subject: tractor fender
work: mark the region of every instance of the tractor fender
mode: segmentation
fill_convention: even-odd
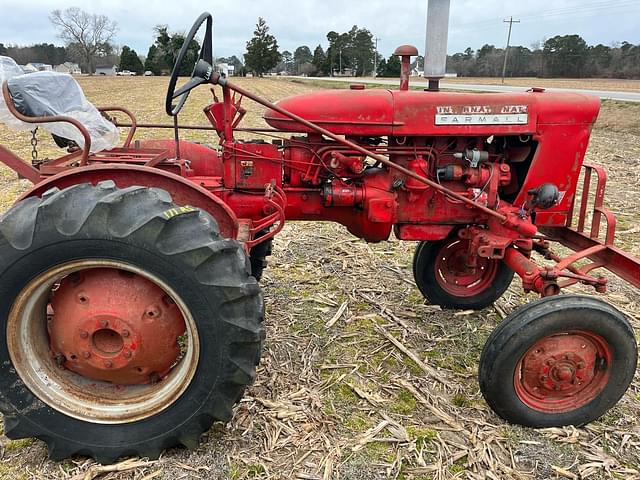
[[[63,189],[76,184],[87,183],[95,185],[99,182],[106,180],[113,180],[120,189],[135,185],[140,186],[160,188],[171,194],[174,203],[178,205],[195,207],[207,212],[214,217],[218,224],[221,234],[226,238],[236,239],[238,234],[238,220],[232,209],[222,200],[204,188],[182,177],[159,169],[141,166],[104,164],[105,165],[93,165],[71,169],[47,178],[34,186],[19,197],[16,203],[29,197],[39,197],[48,190],[55,187]]]
[[[180,158],[188,159],[190,163],[190,168],[194,171],[196,176],[223,176],[223,163],[221,158],[216,150],[206,145],[189,141],[181,140],[179,142]],[[136,147],[146,149],[144,148],[167,150],[170,157],[176,157],[176,142],[172,139],[141,139],[136,141]]]

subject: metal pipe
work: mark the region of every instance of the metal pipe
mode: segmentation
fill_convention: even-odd
[[[439,79],[444,77],[446,72],[447,47],[448,35],[450,0],[429,0],[428,2],[424,64],[424,77],[429,79],[429,90],[435,91],[439,90]]]

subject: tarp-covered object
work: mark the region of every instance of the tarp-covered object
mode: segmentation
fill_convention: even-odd
[[[119,142],[119,133],[117,128],[102,116],[98,110],[87,100],[81,88],[74,78],[67,74],[47,71],[23,74],[22,70],[12,58],[0,56],[0,84],[7,80],[11,95],[17,110],[25,116],[66,116],[78,120],[89,132],[91,139],[91,152],[97,152],[117,146]],[[84,138],[77,128],[70,123],[59,122],[38,124],[57,136],[75,141],[79,146],[84,147]],[[16,119],[7,108],[3,98],[0,94],[0,121],[11,128],[19,130],[31,130],[35,126]]]

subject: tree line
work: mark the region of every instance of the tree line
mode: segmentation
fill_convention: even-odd
[[[177,53],[184,43],[184,34],[170,31],[167,25],[155,26],[153,43],[144,58],[127,45],[118,50],[113,42],[118,28],[116,23],[103,15],[91,14],[75,7],[50,12],[50,21],[57,28],[59,37],[65,41],[65,46],[44,43],[28,46],[0,45],[0,55],[12,56],[19,64],[38,62],[56,65],[69,61],[78,63],[84,72],[94,73],[99,63],[117,64],[120,69],[142,74],[146,70],[158,75],[171,72]],[[324,76],[340,75],[369,76],[375,71],[378,76],[397,77],[400,72],[400,60],[394,56],[384,58],[376,51],[373,34],[367,29],[354,25],[348,32],[329,31],[326,36],[326,49],[319,43],[313,50],[307,45],[298,46],[293,52],[286,50],[280,52],[278,42],[264,19],[259,17],[252,37],[247,42],[243,59],[235,56],[217,58],[217,63],[227,63],[234,66],[236,75],[278,73]],[[580,35],[557,35],[530,47],[511,46],[508,53],[507,77],[563,77],[640,78],[640,46],[625,41],[612,47],[601,44],[590,46]],[[494,77],[501,76],[505,50],[486,43],[476,51],[469,47],[465,51],[447,56],[447,71],[463,76],[483,76]],[[200,46],[197,40],[192,40],[181,75],[189,75],[198,55]],[[418,57],[411,66],[417,70],[423,70],[423,57]]]
[[[626,41],[614,46],[608,46],[601,44],[590,46],[580,35],[557,35],[529,48],[521,46],[511,46],[508,53],[507,77],[551,77],[584,78],[594,77],[603,78],[640,78],[640,45],[634,45]],[[486,44],[476,51],[468,48],[463,52],[448,56],[447,61],[447,70],[456,73],[460,76],[479,76],[496,77],[502,74],[504,55],[504,49]],[[422,61],[418,60],[418,65],[422,65]]]

